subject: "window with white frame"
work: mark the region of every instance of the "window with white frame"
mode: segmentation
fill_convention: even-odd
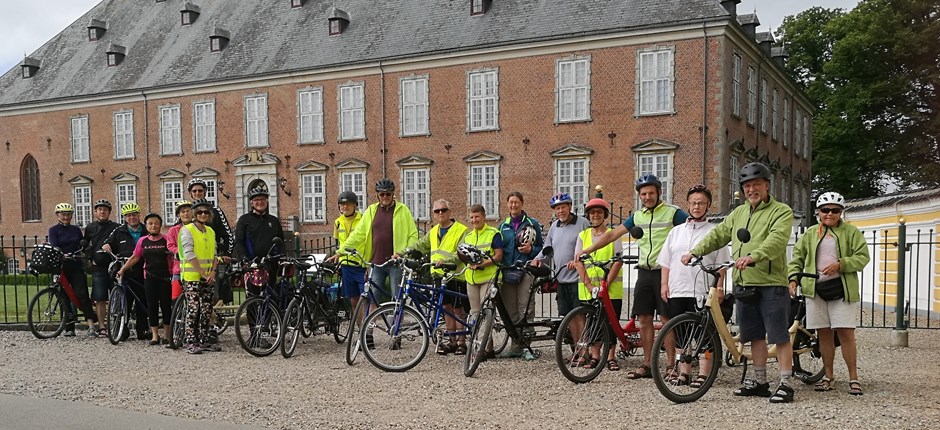
[[[484,0],[471,0],[471,15],[482,15],[485,11],[485,7]]]
[[[366,174],[365,170],[350,170],[341,172],[340,177],[340,191],[351,191],[357,195],[360,208],[364,208],[367,206],[366,181]]]
[[[409,207],[415,219],[422,220],[430,220],[429,168],[406,168],[402,170],[402,198],[405,205]]]
[[[801,117],[801,112],[797,107],[794,110],[795,119],[794,124],[794,152],[799,156],[802,152],[802,137],[801,126],[802,122]]]
[[[787,176],[783,176],[781,183],[781,191],[780,200],[785,203],[790,204],[789,185],[789,179]]]
[[[640,51],[638,57],[638,102],[637,115],[652,114],[673,113],[674,85],[673,87],[674,75],[673,48],[646,51]]]
[[[137,202],[137,188],[135,183],[117,183],[117,207],[119,208],[126,203]]]
[[[401,136],[423,135],[429,134],[428,115],[429,117],[428,78],[426,75],[421,77],[403,78],[400,82],[400,132]]]
[[[494,130],[498,128],[498,117],[499,113],[498,102],[498,70],[482,70],[468,73],[468,131],[477,131]]]
[[[176,223],[175,209],[177,202],[183,200],[183,184],[179,181],[167,181],[163,183],[164,224],[171,225]]]
[[[790,101],[788,97],[784,97],[783,110],[783,145],[785,148],[789,146],[790,128]]]
[[[575,59],[557,60],[556,81],[556,122],[563,122],[584,121],[590,119],[590,60],[586,58],[579,58]]]
[[[160,108],[160,141],[161,155],[182,154],[181,140],[180,109],[179,105],[165,106]]]
[[[114,112],[114,137],[115,159],[130,159],[134,158],[134,140],[133,115],[132,111]]]
[[[364,122],[365,124],[364,109],[364,84],[360,83],[342,85],[339,92],[340,102],[340,140],[365,139],[365,135]]]
[[[255,96],[249,96],[245,98],[246,138],[246,147],[251,148],[257,148],[268,147],[268,126],[267,99],[267,95],[257,95]]]
[[[92,220],[92,215],[91,186],[77,186],[73,188],[74,214],[74,224],[80,227],[88,225]]]
[[[779,121],[779,107],[778,90],[775,88],[772,93],[772,103],[771,132],[771,138],[775,140],[777,139],[778,135],[777,133]]]
[[[193,120],[195,148],[195,152],[211,152],[216,150],[215,101],[207,101],[194,103],[193,108]]]
[[[638,171],[637,177],[650,173],[655,175],[662,182],[661,200],[667,203],[671,203],[671,193],[670,182],[672,175],[672,154],[643,154],[638,156]],[[636,208],[642,207],[639,200],[639,192],[636,195]]]
[[[741,117],[741,82],[742,62],[742,58],[739,53],[735,52],[732,58],[732,114]]]
[[[802,119],[802,127],[803,139],[802,137],[803,145],[803,151],[802,153],[804,158],[808,157],[811,147],[811,140],[809,119],[809,115],[804,115]]]
[[[760,96],[760,131],[763,133],[767,133],[768,104],[768,98],[767,83],[766,79],[761,79]]]
[[[470,205],[476,204],[480,204],[486,209],[487,219],[499,219],[499,213],[498,209],[499,199],[499,171],[498,164],[474,164],[469,166],[469,187]]]
[[[298,91],[298,143],[302,144],[311,143],[324,143],[323,128],[323,107],[322,88],[317,87]]]
[[[757,75],[756,68],[749,66],[748,69],[748,100],[747,123],[753,126],[756,122],[757,116]]]
[[[575,213],[579,213],[587,201],[588,191],[589,186],[588,181],[588,158],[571,158],[569,159],[557,159],[555,175],[557,183],[556,188],[559,193],[566,193],[570,195],[573,201],[572,209]]]
[[[326,206],[325,175],[322,173],[305,173],[300,175],[301,188],[302,222],[324,223],[326,220]]]
[[[737,155],[733,155],[730,157],[729,168],[729,203],[729,207],[734,207],[735,203],[735,194],[739,189],[739,184],[738,180],[739,174],[739,159]]]
[[[72,163],[90,161],[90,146],[89,139],[88,116],[85,115],[71,118],[71,145]]]

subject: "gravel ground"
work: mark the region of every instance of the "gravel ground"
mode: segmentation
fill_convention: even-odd
[[[407,373],[382,373],[360,357],[355,366],[346,366],[342,347],[323,335],[305,340],[292,359],[252,357],[240,349],[231,330],[222,335],[223,352],[193,356],[136,341],[112,347],[106,339],[60,338],[41,342],[23,331],[0,331],[0,393],[86,402],[107,407],[272,428],[365,427],[396,428],[570,428],[574,427],[599,428],[635,424],[662,425],[664,419],[710,427],[734,425],[740,428],[793,425],[809,427],[874,427],[939,428],[940,408],[935,396],[940,383],[935,359],[940,353],[940,330],[911,330],[908,349],[890,348],[890,329],[859,329],[860,372],[866,395],[856,397],[847,395],[847,374],[837,355],[835,392],[817,393],[800,383],[793,405],[769,405],[766,399],[732,398],[741,370],[723,366],[714,388],[694,404],[673,405],[659,394],[651,380],[629,381],[625,372],[638,364],[638,357],[622,360],[623,372],[603,372],[593,383],[578,385],[568,382],[556,368],[548,346],[542,347],[543,355],[535,361],[497,360],[483,363],[473,378],[462,377],[462,357],[435,355],[431,349],[422,363]]]

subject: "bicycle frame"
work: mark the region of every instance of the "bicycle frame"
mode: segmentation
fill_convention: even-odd
[[[450,273],[442,279],[440,287],[430,286],[415,283],[413,279],[416,273],[420,268],[429,267],[432,263],[426,263],[417,268],[413,268],[408,265],[408,259],[401,263],[403,284],[399,291],[398,304],[404,303],[404,298],[410,298],[414,306],[427,322],[432,340],[437,343],[437,332],[440,325],[442,312],[455,320],[466,329],[462,330],[452,331],[443,330],[440,334],[447,336],[469,335],[472,330],[472,324],[464,320],[452,312],[444,308],[443,303],[445,295],[467,298],[466,294],[446,290],[444,285],[464,272],[464,270]],[[403,305],[396,310],[395,333],[398,332],[403,312]],[[423,293],[427,291],[430,295]]]

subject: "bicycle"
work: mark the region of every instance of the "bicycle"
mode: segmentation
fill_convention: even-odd
[[[108,271],[114,284],[109,296],[109,301],[107,315],[107,333],[109,341],[112,345],[116,345],[130,336],[130,331],[131,313],[136,326],[137,313],[128,311],[128,292],[133,297],[135,305],[143,309],[143,313],[147,315],[147,308],[143,299],[136,294],[133,289],[128,286],[128,281],[138,283],[134,280],[118,279],[117,273],[130,257],[120,257],[109,251],[97,251],[109,253],[113,260],[109,265]]]
[[[375,308],[382,304],[388,303],[388,301],[380,301],[375,292],[381,293],[390,300],[396,299],[383,288],[380,288],[367,277],[364,284],[364,291],[350,317],[350,323],[346,337],[346,349],[345,358],[347,365],[353,365],[361,348],[360,338],[359,334],[361,329],[362,323],[369,314]],[[361,256],[355,249],[347,248],[345,250],[349,256],[357,258],[359,261],[363,261]],[[396,260],[389,260],[384,263],[377,265],[366,263],[370,268],[383,267],[390,264],[396,264]]]
[[[294,353],[300,334],[307,338],[322,328],[326,334],[332,334],[337,344],[343,344],[350,329],[346,325],[350,322],[351,306],[348,298],[339,297],[331,282],[323,280],[328,277],[334,277],[338,272],[338,267],[325,263],[321,263],[313,265],[302,260],[291,260],[300,272],[293,298],[286,309],[282,327],[279,333],[282,338],[278,340],[282,356],[287,359]],[[306,279],[307,270],[316,267],[316,278],[309,283]]]
[[[718,272],[734,266],[735,262],[731,261],[707,266],[699,258],[689,264],[697,266],[714,277],[702,310],[686,313],[670,320],[662,328],[654,341],[653,350],[657,352],[652,356],[653,378],[658,390],[664,397],[676,403],[692,402],[702,397],[714,384],[722,359],[722,342],[731,354],[727,359],[728,363],[743,364],[742,383],[747,371],[747,362],[752,355],[744,349],[739,337],[731,333],[719,305],[717,293]],[[793,347],[793,376],[806,384],[813,384],[822,378],[824,371],[816,333],[805,328],[802,320],[806,314],[798,310],[789,329],[791,343]],[[710,370],[705,374],[697,367],[701,360],[711,360]],[[798,285],[803,277],[817,278],[813,273],[796,273],[795,278]],[[696,379],[699,374],[706,378],[699,386],[687,383]],[[768,348],[768,358],[776,358],[776,346]],[[797,302],[799,307],[805,306],[805,299],[800,295]]]
[[[167,332],[167,342],[171,349],[177,349],[182,347],[185,337],[186,325],[189,309],[188,299],[185,294],[181,294],[173,303],[169,330]],[[231,312],[224,313],[219,309],[227,307],[217,305],[212,308],[215,315],[215,323],[212,328],[216,336],[220,336],[228,327],[228,318],[234,318],[235,314]],[[236,282],[236,280],[240,280],[244,273],[243,265],[238,261],[232,260],[228,269],[220,277],[221,282]]]
[[[257,357],[268,356],[278,349],[281,338],[280,331],[282,324],[282,313],[286,308],[292,298],[294,289],[289,280],[293,275],[296,268],[294,259],[278,263],[279,275],[277,285],[273,288],[268,282],[268,273],[265,267],[269,261],[280,257],[280,255],[271,255],[271,252],[284,242],[275,237],[275,242],[266,256],[256,260],[249,265],[245,283],[263,287],[260,294],[249,297],[241,304],[236,313],[234,326],[236,337],[241,347],[248,353]]]
[[[68,322],[74,319],[76,313],[73,309],[80,309],[79,301],[66,277],[62,268],[62,263],[66,260],[80,260],[85,246],[84,241],[80,250],[66,254],[57,248],[47,244],[40,244],[35,247],[31,258],[30,270],[34,275],[47,274],[52,276],[51,285],[39,291],[30,299],[28,306],[27,323],[32,334],[39,339],[48,339],[57,337],[63,332]]]

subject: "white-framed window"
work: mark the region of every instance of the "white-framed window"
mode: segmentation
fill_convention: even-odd
[[[114,139],[115,159],[130,159],[134,158],[134,140],[133,117],[133,111],[120,111],[114,113]]]
[[[267,101],[267,95],[254,95],[245,97],[246,141],[246,147],[251,148],[259,148],[268,147],[268,124]]]
[[[307,88],[298,91],[298,144],[317,143],[324,143],[323,128],[323,92],[321,87]]]
[[[415,219],[425,221],[430,220],[430,215],[429,168],[406,168],[402,170],[402,199],[404,204],[409,207]]]
[[[756,68],[752,66],[748,66],[748,100],[747,123],[751,125],[756,124],[757,114],[757,75]]]
[[[164,106],[160,108],[160,151],[161,155],[171,155],[182,154],[181,138],[180,109],[180,105],[174,105],[170,106]]]
[[[73,163],[90,161],[90,150],[88,116],[84,115],[71,118],[71,154]]]
[[[638,156],[638,170],[636,178],[649,173],[656,175],[662,184],[661,201],[668,203],[672,202],[671,190],[672,166],[672,153],[658,153],[656,154],[642,154]],[[639,200],[639,194],[636,192],[636,208],[641,208],[642,206]]]
[[[590,78],[591,74],[590,63],[590,58],[577,58],[573,59],[560,59],[556,61],[556,123],[564,122],[585,121],[591,119],[590,104]]]
[[[91,196],[92,194],[90,186],[77,186],[73,188],[74,216],[74,224],[80,227],[83,227],[89,224],[92,220],[92,203]]]
[[[555,166],[556,188],[558,193],[566,193],[570,195],[573,201],[572,208],[573,212],[580,214],[583,207],[587,201],[589,184],[588,183],[588,158],[562,158],[556,159]]]
[[[788,97],[784,97],[783,109],[783,144],[784,148],[789,147],[790,129],[790,101]]]
[[[469,192],[469,205],[480,204],[486,209],[487,219],[499,219],[499,165],[495,164],[474,164],[469,166],[468,184]]]
[[[644,50],[638,51],[637,68],[637,115],[658,114],[669,114],[674,113],[674,47],[664,49]]]
[[[322,173],[305,173],[300,175],[302,212],[301,222],[326,223],[326,204],[325,175]]]
[[[404,78],[400,79],[400,135],[404,136],[425,135],[429,135],[429,94],[428,75]]]
[[[165,225],[171,225],[177,222],[175,214],[176,203],[183,200],[183,184],[179,181],[165,181],[163,184],[163,192],[164,222]]]
[[[741,116],[741,84],[742,62],[742,58],[740,53],[734,51],[732,59],[732,114],[739,117]]]
[[[739,184],[738,180],[739,176],[739,157],[735,155],[730,156],[729,169],[729,192],[728,196],[729,202],[729,207],[734,207],[735,203],[735,192],[739,191]]]
[[[216,150],[215,101],[201,101],[193,103],[193,114],[194,142],[195,152],[212,152]]]
[[[340,114],[339,116],[340,140],[346,140],[365,139],[364,83],[350,83],[340,86],[339,91],[339,100]]]
[[[778,138],[777,129],[778,131],[779,117],[779,106],[778,91],[775,87],[772,93],[772,102],[771,104],[772,108],[771,125],[771,138],[775,140]]]
[[[801,117],[802,113],[798,108],[794,108],[794,113],[795,118],[794,125],[794,152],[798,155],[802,155],[802,121]]]
[[[768,119],[768,97],[767,83],[766,79],[762,79],[760,89],[760,131],[763,133],[767,133]]]
[[[804,115],[802,119],[803,147],[803,156],[805,159],[809,155],[811,148],[811,139],[809,119],[809,115]]]
[[[783,176],[781,183],[781,190],[780,201],[789,204],[791,199],[789,192],[789,179],[787,176]]]
[[[367,207],[366,178],[366,174],[365,170],[357,170],[342,171],[340,174],[340,191],[352,191],[357,195],[360,209]]]
[[[467,125],[468,131],[482,131],[498,129],[499,106],[498,107],[499,95],[498,69],[486,69],[468,72],[467,80],[468,98]]]
[[[117,188],[116,192],[117,196],[116,203],[117,201],[117,208],[119,208],[126,203],[137,202],[137,188],[135,183],[118,183],[116,187]]]
[[[482,15],[485,11],[485,7],[484,0],[471,0],[471,15]]]

